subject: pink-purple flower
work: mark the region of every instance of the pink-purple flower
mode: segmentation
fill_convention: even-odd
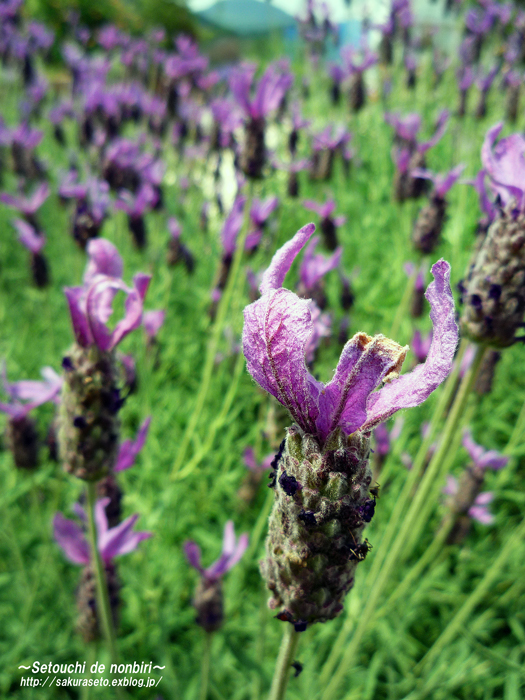
[[[315,226],[309,223],[275,254],[260,286],[261,298],[247,307],[244,312],[243,348],[248,370],[257,383],[289,410],[293,419],[305,432],[315,436],[323,444],[330,433],[339,427],[348,435],[358,430],[367,432],[401,409],[420,405],[450,373],[458,338],[458,331],[454,318],[454,304],[449,284],[450,265],[442,259],[432,267],[434,282],[430,284],[426,294],[431,306],[431,318],[434,325],[434,337],[426,362],[405,375],[398,377],[407,349],[380,335],[371,338],[364,333],[358,333],[345,345],[333,378],[326,385],[318,381],[309,373],[305,363],[305,349],[314,330],[309,302],[282,287],[285,276],[297,255],[313,234]]]
[[[97,531],[97,548],[104,563],[108,564],[114,557],[134,551],[140,542],[153,536],[153,533],[144,531],[140,532],[134,531],[133,527],[139,516],[136,514],[131,516],[115,527],[109,529],[105,508],[110,502],[109,497],[97,500],[95,507],[95,520]],[[83,565],[89,565],[91,557],[89,545],[81,526],[77,523],[64,517],[61,513],[57,513],[53,520],[53,527],[55,540],[63,550],[67,559],[76,564]],[[87,522],[86,511],[77,503],[73,509],[83,523]]]
[[[141,273],[136,274],[133,279],[133,287],[127,287],[121,278],[123,271],[122,259],[115,246],[105,239],[91,239],[87,246],[89,261],[84,274],[83,286],[64,288],[69,306],[75,337],[79,345],[85,347],[96,345],[103,351],[111,351],[130,332],[142,324],[143,301],[152,276]],[[126,296],[124,318],[120,320],[112,331],[107,324],[112,313],[112,304],[116,295],[121,290]]]
[[[225,525],[224,531],[222,552],[219,558],[211,565],[205,569],[201,566],[201,554],[200,547],[193,541],[190,540],[184,543],[184,551],[187,559],[191,566],[197,570],[206,581],[217,581],[238,562],[242,557],[248,546],[248,536],[245,532],[236,539],[233,521],[229,520]]]

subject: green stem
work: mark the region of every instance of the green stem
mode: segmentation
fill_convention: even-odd
[[[291,665],[293,662],[299,640],[299,635],[292,624],[286,623],[286,628],[283,637],[275,670],[270,693],[268,700],[283,700],[286,690],[288,682]]]
[[[341,661],[323,695],[321,700],[332,700],[345,675],[355,660],[358,647],[376,610],[378,602],[404,550],[407,539],[418,520],[419,512],[425,503],[440,467],[451,445],[465,410],[466,404],[484,354],[484,349],[477,346],[474,358],[461,383],[446,422],[440,443],[431,460],[409,509],[397,532],[397,535],[372,586],[368,588],[371,592],[351,641],[346,648]]]
[[[467,344],[463,341],[458,352],[454,369],[446,382],[440,395],[433,414],[427,435],[424,439],[414,461],[413,467],[408,474],[403,490],[397,500],[391,516],[379,545],[375,548],[372,566],[364,584],[364,590],[373,590],[376,581],[380,573],[385,559],[390,551],[392,542],[399,528],[417,481],[420,477],[428,452],[434,438],[440,420],[454,393],[459,372],[461,360]],[[332,677],[335,668],[347,644],[348,636],[354,625],[352,619],[347,619],[342,627],[322,670],[320,677],[320,687],[326,686]]]
[[[240,234],[237,239],[236,248],[226,287],[219,303],[217,314],[206,356],[204,368],[200,384],[200,388],[192,414],[186,427],[170,477],[171,479],[175,479],[184,462],[188,448],[193,438],[194,433],[199,421],[210,388],[216,356],[227,314],[234,291],[242,259],[249,226],[249,215],[253,193],[253,182],[250,180],[250,187],[245,205],[245,213],[243,226]]]
[[[415,668],[417,673],[427,666],[438,657],[444,647],[448,645],[462,629],[475,607],[479,604],[494,581],[500,573],[507,560],[513,552],[515,547],[525,535],[525,519],[509,538],[498,556],[487,571],[485,575],[455,615],[427,653]]]
[[[97,599],[97,603],[96,610],[109,648],[111,660],[113,664],[118,664],[118,659],[115,628],[114,628],[105,571],[97,546],[97,538],[94,515],[94,509],[96,501],[96,484],[93,482],[87,482],[87,488],[88,524],[89,538],[91,550],[91,559],[96,579]]]
[[[209,674],[210,668],[211,650],[212,634],[208,632],[205,635],[204,647],[203,651],[201,669],[201,680],[199,700],[206,700],[208,693]]]

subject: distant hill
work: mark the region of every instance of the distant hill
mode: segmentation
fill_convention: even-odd
[[[219,28],[242,36],[262,34],[278,29],[283,30],[295,26],[296,22],[292,16],[268,3],[255,0],[221,0],[213,6],[196,14],[200,19]]]

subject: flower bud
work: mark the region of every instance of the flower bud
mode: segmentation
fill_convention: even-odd
[[[412,237],[413,244],[415,248],[425,254],[431,254],[440,243],[441,234],[446,214],[446,200],[438,195],[433,195],[428,202],[420,211],[414,226]]]
[[[516,339],[516,333],[522,322],[525,309],[525,214],[515,213],[514,206],[511,202],[501,213],[492,224],[469,268],[468,276],[462,284],[464,307],[461,319],[461,323],[464,333],[475,342],[496,348],[502,348],[512,345]]]
[[[371,471],[368,464],[369,448],[369,436],[359,431],[347,437],[338,428],[329,436],[322,449],[315,438],[295,425],[288,429],[283,450],[275,465],[273,480],[275,491],[275,504],[270,518],[265,560],[261,564],[261,571],[272,594],[268,607],[279,611],[279,618],[293,623],[299,631],[315,621],[323,622],[337,616],[343,610],[343,599],[352,586],[357,563],[365,558],[370,545],[360,537],[365,525],[373,516],[375,501],[370,495]]]
[[[122,404],[117,383],[118,372],[112,352],[103,352],[95,345],[84,348],[75,343],[64,361],[65,375],[59,412],[59,439],[60,457],[67,472],[87,481],[97,481],[109,474],[117,458],[120,423],[117,413]]]
[[[222,625],[224,617],[222,583],[220,579],[211,580],[203,577],[199,580],[192,603],[197,612],[196,622],[208,633],[218,630]]]
[[[19,417],[11,417],[6,426],[6,442],[13,455],[14,461],[17,468],[29,470],[35,469],[38,465],[38,451],[39,441],[35,421],[27,415],[23,415]]]

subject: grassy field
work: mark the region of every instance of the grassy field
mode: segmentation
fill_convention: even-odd
[[[339,231],[345,273],[352,274],[355,297],[348,331],[386,334],[397,324],[396,341],[410,343],[414,328],[431,329],[427,315],[415,323],[400,307],[407,285],[404,262],[420,262],[411,245],[412,222],[424,200],[397,205],[392,198],[391,128],[384,121],[385,105],[375,91],[363,111],[352,116],[344,99],[339,107],[330,105],[326,75],[311,72],[310,96],[302,108],[317,132],[331,120],[352,130],[355,155],[348,178],[338,163],[329,183],[313,183],[302,173],[299,201],[286,196],[286,174],[274,171],[254,187],[256,196],[278,195],[281,203],[256,254],[245,260],[225,295],[215,325],[208,316],[210,293],[221,255],[218,237],[223,219],[213,204],[208,232],[199,227],[199,212],[209,190],[210,166],[198,160],[180,159],[167,138],[161,152],[167,168],[163,183],[165,211],[148,214],[149,244],[144,252],[134,249],[124,214],[112,213],[100,234],[116,244],[124,259],[126,282],[139,270],[153,274],[145,308],[166,310],[166,321],[158,336],[158,351],[146,351],[142,329],[126,338],[120,349],[136,356],[139,387],[121,410],[123,438],[132,437],[145,416],[152,415],[150,434],[134,468],[118,476],[124,493],[124,514],[140,513],[139,527],[155,535],[118,563],[122,602],[118,649],[122,662],[148,661],[165,667],[159,689],[127,689],[125,696],[197,699],[205,633],[195,625],[191,600],[198,577],[185,560],[182,545],[189,537],[201,545],[205,565],[219,556],[224,522],[233,518],[237,532],[249,532],[250,547],[242,560],[225,578],[226,623],[212,638],[209,698],[238,700],[263,698],[269,688],[283,627],[266,607],[267,596],[258,570],[273,494],[263,483],[249,506],[236,495],[247,472],[241,453],[251,444],[260,459],[276,447],[267,437],[275,423],[274,441],[281,441],[288,419],[246,374],[243,356],[230,351],[241,335],[243,307],[249,302],[245,269],[264,270],[275,250],[307,222],[318,219],[300,205],[303,197],[320,201],[332,194],[347,222]],[[345,700],[444,698],[519,700],[525,687],[525,583],[523,527],[525,444],[523,439],[525,386],[522,344],[504,350],[491,394],[472,400],[467,409],[475,440],[488,449],[507,450],[512,459],[504,470],[487,474],[487,489],[495,492],[493,526],[475,524],[462,546],[443,546],[397,598],[390,598],[430,548],[444,512],[442,493],[445,474],[437,474],[418,519],[422,529],[412,547],[409,538],[390,574],[359,643],[355,641],[343,682],[330,698]],[[20,688],[20,664],[110,661],[104,643],[86,647],[74,630],[76,591],[80,570],[64,558],[52,535],[52,518],[57,510],[71,518],[71,505],[81,497],[83,485],[42,454],[42,465],[33,474],[16,470],[6,446],[0,453],[0,513],[0,691],[3,697],[37,698],[86,697],[75,690]],[[40,214],[53,281],[45,291],[32,287],[26,253],[11,227],[12,210],[0,204],[0,352],[11,380],[38,377],[41,366],[50,365],[60,372],[61,360],[74,339],[62,287],[80,284],[86,258],[70,236],[70,208],[61,205],[56,192],[61,173],[73,158],[82,163],[87,156],[76,146],[76,123],[67,124],[68,149],[56,145],[48,121],[40,120],[46,136],[36,151],[48,170],[52,191]],[[394,510],[409,475],[400,458],[404,452],[414,457],[421,443],[421,424],[431,418],[442,388],[421,407],[406,412],[403,430],[384,467],[376,515],[365,534],[373,547],[337,620],[310,628],[302,636],[298,656],[305,670],[290,682],[287,698],[328,698],[325,688],[363,616],[381,573],[373,569],[375,558],[389,554],[385,542],[403,523]],[[428,167],[439,172],[465,162],[464,178],[473,178],[480,167],[480,150],[486,130],[504,117],[502,95],[493,87],[486,119],[452,117],[444,139],[428,153]],[[451,191],[443,241],[430,262],[443,257],[451,263],[453,286],[463,277],[475,240],[479,204],[473,188],[458,183]],[[443,106],[455,111],[458,93],[452,67],[438,88],[432,89],[430,52],[423,55],[416,91],[406,89],[398,66],[386,109],[421,112],[426,136]],[[343,316],[338,274],[327,275],[327,290],[334,334],[318,351],[313,372],[327,382],[341,352],[336,333]],[[182,225],[182,239],[195,256],[196,268],[191,277],[182,266],[166,267],[167,216],[176,216]],[[5,121],[13,125],[22,88],[5,69],[0,75],[0,101]],[[289,127],[286,120],[273,128],[278,154],[284,152]],[[54,414],[51,405],[36,410],[42,438]],[[458,476],[469,457],[459,446],[450,471]],[[294,64],[297,93],[306,64],[298,57]],[[6,171],[1,189],[14,192],[17,179]],[[514,127],[505,126],[504,135],[525,128],[523,113]],[[307,156],[310,142],[304,133],[298,151]],[[93,688],[90,697],[109,697],[108,691]],[[180,185],[183,177],[190,178],[187,192]],[[297,279],[295,265],[287,285]]]

